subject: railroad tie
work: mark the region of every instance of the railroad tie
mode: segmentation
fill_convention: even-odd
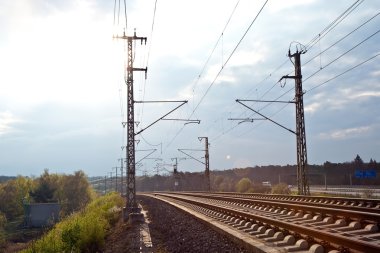
[[[287,235],[283,240],[279,242],[276,242],[273,244],[279,247],[281,247],[289,245],[293,245],[295,242],[295,237],[292,235]]]
[[[320,228],[337,228],[346,226],[347,223],[346,222],[344,219],[339,219],[334,222],[336,223],[325,225],[320,226]]]
[[[259,228],[259,225],[257,224],[253,224],[250,228],[242,230],[245,232],[249,233],[255,231]]]
[[[243,226],[246,222],[246,220],[239,220],[241,221],[236,224],[234,224],[231,226],[237,228]]]
[[[376,232],[378,231],[378,226],[375,224],[369,224],[365,226],[365,228],[350,232],[349,234],[352,235],[363,235]]]
[[[229,222],[225,224],[229,225],[233,225],[240,221],[240,219],[238,218],[234,218]]]
[[[250,235],[256,235],[265,233],[266,229],[266,228],[265,226],[261,226],[255,231],[249,232]]]
[[[252,226],[254,224],[251,222],[246,222],[243,226],[239,227],[237,227],[237,229],[245,231],[243,230],[245,230]]]
[[[325,225],[332,224],[333,222],[333,218],[331,217],[325,217],[322,221],[310,224],[310,225],[315,226]]]
[[[305,250],[308,249],[309,245],[307,241],[303,239],[299,239],[295,244],[296,245],[290,246],[286,246],[285,248],[288,252],[292,252],[301,250]]]
[[[275,233],[272,237],[268,238],[264,238],[265,241],[268,242],[275,242],[284,240],[284,235],[283,233],[278,231],[278,232]]]
[[[360,223],[356,221],[352,221],[347,227],[345,227],[337,229],[336,230],[340,232],[345,232],[350,231],[357,230],[361,228],[361,224]]]
[[[313,244],[308,251],[308,253],[324,253],[324,247],[322,245],[318,244]]]
[[[271,237],[273,237],[275,232],[274,230],[270,228],[271,229],[267,229],[264,234],[256,235],[257,238],[261,239]]]

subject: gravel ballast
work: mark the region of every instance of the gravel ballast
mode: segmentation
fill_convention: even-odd
[[[148,212],[150,233],[154,247],[160,252],[182,252],[236,252],[248,252],[246,249],[236,244],[227,237],[220,234],[208,226],[192,216],[182,211],[171,205],[153,198],[145,196],[139,196],[138,198],[144,209]]]

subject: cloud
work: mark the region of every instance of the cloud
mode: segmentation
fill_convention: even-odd
[[[210,66],[207,72],[204,77],[205,83],[206,86],[210,85],[215,79],[218,73],[221,72],[218,77],[215,82],[215,84],[222,84],[220,83],[227,84],[232,84],[236,82],[236,79],[234,75],[229,71],[225,71],[223,70],[221,71],[221,65],[212,65],[214,66]]]
[[[15,21],[9,21],[9,31],[4,35],[9,41],[7,47],[0,48],[0,52],[3,60],[0,60],[0,67],[5,70],[0,78],[0,88],[4,89],[1,96],[12,98],[20,106],[27,107],[31,105],[37,105],[51,101],[57,101],[81,104],[85,101],[98,99],[107,100],[112,99],[109,94],[110,88],[109,84],[116,84],[118,75],[122,78],[122,57],[116,51],[122,52],[122,43],[117,44],[112,38],[111,20],[108,27],[106,21],[110,15],[96,15],[92,6],[85,1],[80,1],[74,8],[57,9],[52,15],[43,15],[32,11],[39,6],[26,5],[22,10],[25,15],[17,14]]]
[[[378,71],[372,71],[370,74],[371,76],[376,77],[380,77],[380,70],[376,70]]]
[[[14,130],[12,126],[12,124],[21,121],[15,117],[11,112],[7,111],[3,112],[0,112],[0,135],[4,135],[9,133],[13,131]]]
[[[349,98],[352,99],[361,99],[365,98],[364,99],[372,97],[380,97],[380,91],[361,91],[363,92],[359,92],[350,96]]]
[[[178,148],[202,148],[197,136],[209,136],[212,150],[211,163],[214,168],[229,168],[235,161],[238,166],[273,163],[280,164],[293,163],[295,150],[287,147],[294,144],[294,138],[276,126],[265,121],[238,125],[227,118],[248,117],[254,114],[235,102],[236,98],[272,100],[281,96],[281,101],[294,99],[294,92],[282,94],[295,85],[291,79],[284,90],[276,83],[281,76],[294,72],[294,67],[286,56],[290,41],[307,42],[319,33],[349,6],[345,1],[283,0],[270,0],[212,87],[207,90],[222,66],[236,46],[265,0],[240,2],[212,56],[208,59],[237,1],[158,1],[153,32],[152,22],[155,1],[127,1],[128,23],[127,35],[132,35],[136,26],[138,36],[147,36],[147,46],[136,43],[134,67],[143,67],[149,51],[148,78],[144,83],[143,73],[135,73],[135,100],[175,100],[188,99],[189,103],[175,111],[168,118],[187,118],[197,106],[192,118],[201,119],[201,124],[190,124],[183,128],[183,122],[161,121],[143,133],[148,143],[163,144],[162,159],[178,156]],[[3,155],[0,167],[27,174],[31,168],[58,167],[87,167],[95,174],[101,173],[119,157],[120,145],[125,144],[126,132],[121,128],[119,102],[126,115],[126,87],[124,80],[125,41],[112,39],[112,35],[123,31],[121,26],[113,25],[113,1],[95,0],[21,0],[17,1],[0,1],[0,70],[0,132],[1,136],[0,151]],[[377,147],[370,146],[370,140],[378,140],[376,131],[365,126],[378,125],[379,70],[378,61],[374,60],[304,95],[310,139],[326,138],[339,140],[364,135],[363,152],[379,152]],[[305,79],[320,68],[320,59],[324,69],[304,83],[307,90],[333,77],[376,52],[376,40],[352,51],[337,62],[326,67],[328,63],[377,28],[375,24],[361,34],[357,34],[318,57],[301,70]],[[366,18],[378,11],[380,2],[366,1],[301,58],[303,63],[353,29]],[[146,126],[178,105],[169,103],[157,104],[135,104],[135,119],[141,121],[140,127]],[[265,115],[274,115],[275,120],[293,129],[295,118],[293,105],[275,114],[280,105],[253,104],[253,108],[261,108]],[[330,147],[339,151],[343,142],[337,141]],[[192,163],[185,167],[189,170],[204,168]],[[357,149],[355,145],[347,142],[344,148]],[[150,148],[142,140],[139,148]],[[337,160],[341,159],[338,153],[333,152]],[[236,142],[240,135],[244,142]],[[205,61],[208,65],[201,74]],[[352,139],[355,144],[361,139]],[[125,19],[122,12],[119,19]],[[232,157],[226,160],[226,153]],[[273,153],[283,154],[274,157]],[[24,159],[15,159],[21,155]],[[151,165],[147,160],[147,168]]]
[[[371,125],[373,126],[366,126],[351,128],[341,129],[330,131],[332,132],[318,134],[320,135],[318,136],[323,139],[343,140],[351,139],[361,137],[366,134],[370,133],[375,127],[375,126]]]
[[[278,12],[282,11],[285,9],[294,8],[298,6],[307,5],[309,5],[315,2],[315,0],[289,0],[285,1],[281,0],[276,0],[278,1],[272,1],[272,3],[268,6],[270,11],[275,13]]]
[[[319,110],[322,106],[322,103],[320,102],[313,102],[315,103],[308,104],[308,105],[304,107],[304,111],[308,113],[314,113]]]

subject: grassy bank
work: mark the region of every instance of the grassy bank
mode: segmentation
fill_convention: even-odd
[[[62,221],[56,224],[52,230],[51,230],[40,239],[31,243],[30,247],[22,252],[28,253],[41,252],[96,252],[101,250],[105,242],[106,231],[118,220],[123,203],[123,199],[116,193],[112,193],[105,196],[100,197],[91,202],[88,206],[81,211],[73,214],[69,216]]]

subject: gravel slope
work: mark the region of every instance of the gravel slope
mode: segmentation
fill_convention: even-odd
[[[226,237],[218,233],[191,216],[164,202],[145,196],[139,196],[138,198],[144,209],[148,211],[148,216],[150,220],[149,226],[153,244],[156,252],[168,252],[172,253],[176,252],[180,253],[189,252],[195,252],[199,253],[204,252],[232,252],[249,252],[236,244]]]

